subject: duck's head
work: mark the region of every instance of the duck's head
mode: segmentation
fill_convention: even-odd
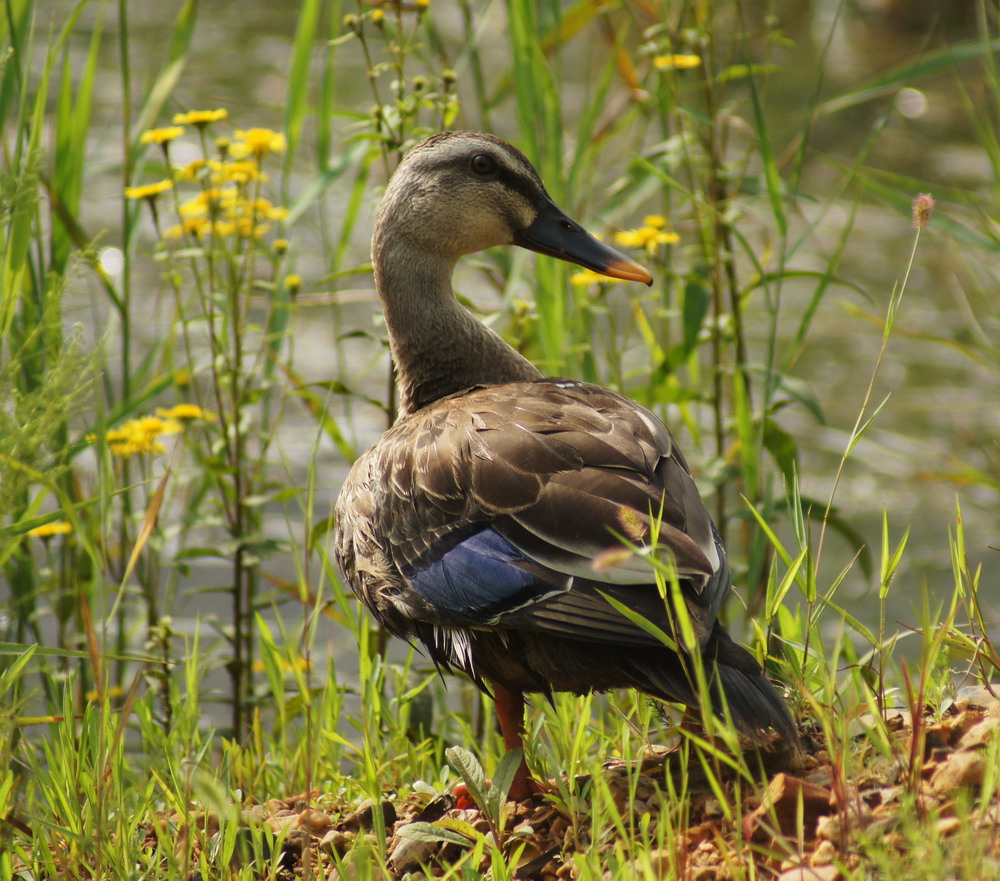
[[[555,205],[534,168],[522,152],[503,140],[490,134],[458,131],[435,135],[417,145],[407,154],[389,182],[378,212],[373,250],[405,244],[405,248],[452,259],[496,245],[514,244],[577,264],[606,276],[651,283],[652,277],[643,267],[593,237]]]

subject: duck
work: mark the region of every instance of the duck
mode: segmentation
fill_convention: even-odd
[[[733,585],[723,545],[680,449],[660,418],[630,398],[602,386],[544,374],[455,298],[452,275],[460,257],[495,246],[514,245],[585,267],[608,277],[650,285],[648,270],[588,233],[553,202],[535,168],[521,151],[496,135],[454,130],[431,136],[410,149],[389,180],[375,217],[371,262],[397,374],[399,417],[377,442],[354,462],[335,503],[334,557],[341,577],[385,630],[423,649],[439,670],[463,672],[494,701],[505,750],[524,749],[525,694],[590,693],[630,687],[662,701],[699,707],[690,661],[699,653],[707,672],[713,712],[731,719],[740,733],[763,743],[773,730],[794,742],[795,728],[785,701],[749,651],[733,641],[717,617]],[[520,801],[541,790],[522,754],[507,798]],[[648,558],[651,548],[676,576],[666,600]],[[676,603],[683,603],[689,641],[680,639]]]

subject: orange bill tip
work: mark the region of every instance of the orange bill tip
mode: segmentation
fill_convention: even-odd
[[[608,276],[621,279],[641,282],[648,285],[652,285],[653,277],[644,267],[633,261],[625,259],[610,259],[606,267],[602,267],[599,271]]]

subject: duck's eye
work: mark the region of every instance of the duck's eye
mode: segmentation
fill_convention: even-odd
[[[479,154],[474,156],[471,162],[471,167],[474,173],[480,176],[485,177],[495,174],[498,168],[496,160],[492,157],[486,154]]]

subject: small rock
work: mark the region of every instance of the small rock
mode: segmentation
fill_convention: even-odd
[[[833,841],[838,841],[846,834],[851,831],[868,826],[872,820],[872,811],[863,800],[860,804],[854,803],[838,814],[819,817],[816,828],[816,834],[818,838]]]
[[[438,842],[421,841],[409,838],[401,838],[389,856],[389,860],[397,872],[401,874],[410,870],[416,869],[422,864],[427,864],[435,853],[439,845]]]
[[[355,828],[362,828],[368,830],[373,828],[374,812],[373,801],[367,798],[350,814],[343,818],[340,825],[344,829]],[[391,829],[397,819],[396,809],[392,801],[384,800],[380,805],[384,821],[385,828]]]
[[[767,827],[776,822],[781,835],[797,837],[800,803],[802,810],[802,834],[807,838],[813,838],[818,818],[830,811],[831,792],[826,788],[780,772],[772,780],[760,806],[744,819],[744,831],[748,839],[757,834],[767,834]]]
[[[332,818],[324,812],[306,808],[299,816],[294,828],[302,829],[318,837],[323,835],[333,824]]]
[[[805,780],[810,783],[830,789],[833,779],[833,770],[832,766],[828,764],[824,764],[813,769],[805,776]]]
[[[811,855],[809,861],[812,867],[831,865],[837,856],[837,849],[831,841],[827,840],[821,840]]]
[[[289,811],[280,816],[277,814],[267,818],[265,822],[272,831],[279,835],[284,829],[292,829],[297,821],[298,816],[292,812]]]
[[[980,751],[955,752],[945,763],[938,765],[930,779],[930,787],[935,794],[942,795],[949,794],[961,786],[978,785],[982,783],[985,775],[986,767],[986,759]]]
[[[351,841],[347,834],[333,828],[326,833],[320,843],[320,846],[330,852],[342,855],[346,852],[350,845]]]
[[[954,704],[955,708],[960,711],[973,707],[988,709],[996,704],[1000,703],[997,696],[1000,696],[1000,683],[991,683],[989,689],[983,685],[966,686],[958,690]]]
[[[259,825],[265,822],[270,812],[266,806],[261,804],[257,804],[241,811],[242,820],[249,825]]]
[[[569,822],[565,817],[557,816],[553,821],[549,831],[549,835],[553,842],[560,843],[566,831],[569,827]]]
[[[988,714],[979,722],[968,729],[959,741],[958,748],[962,750],[984,748],[990,744],[1000,728],[1000,715]]]
[[[812,866],[800,865],[782,872],[778,877],[778,881],[837,881],[842,877],[839,869],[834,865]]]
[[[641,773],[636,779],[636,785],[635,798],[640,800],[647,801],[657,793],[657,786],[654,779]]]
[[[956,817],[942,817],[935,823],[935,829],[939,836],[943,837],[947,837],[958,831],[962,827],[962,822]]]
[[[703,813],[706,818],[712,818],[721,817],[723,813],[721,805],[717,798],[711,797],[705,801],[703,808]]]

